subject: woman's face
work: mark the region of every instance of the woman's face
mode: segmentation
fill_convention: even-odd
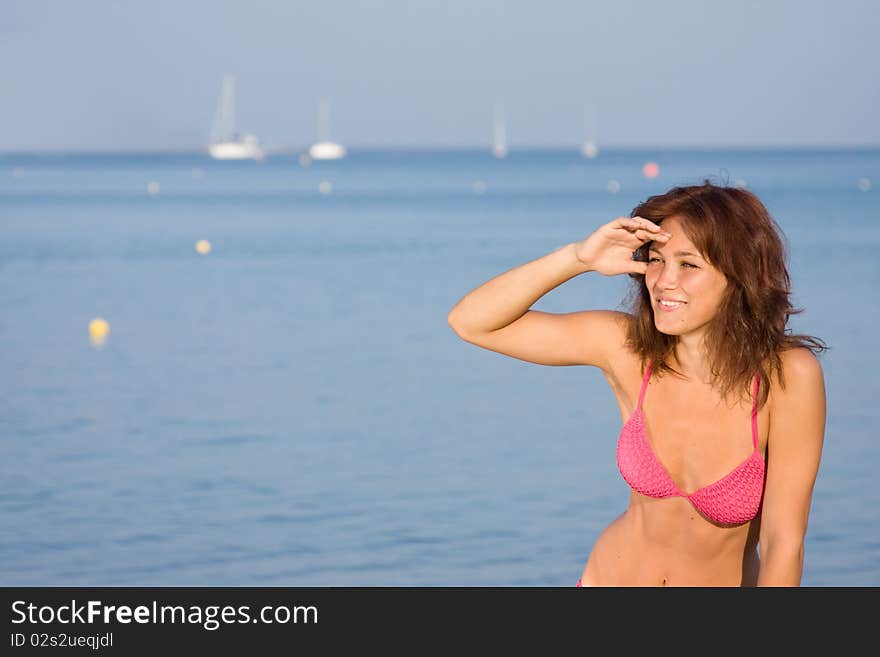
[[[665,243],[658,241],[652,242],[648,254],[648,263],[645,281],[651,299],[656,329],[665,334],[681,336],[692,335],[700,336],[718,311],[727,283],[725,275],[708,263],[684,233],[679,217],[673,216],[662,220],[662,229],[673,236]],[[660,299],[682,303],[665,307]]]

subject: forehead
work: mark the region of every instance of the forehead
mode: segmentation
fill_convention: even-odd
[[[672,238],[665,244],[661,242],[653,241],[649,242],[649,251],[657,252],[662,255],[672,255],[678,257],[695,257],[702,258],[698,250],[686,235],[683,228],[682,221],[675,215],[662,220],[660,223],[662,229],[672,234]]]
[[[665,245],[659,242],[653,241],[649,243],[649,252],[653,252],[665,256],[671,255],[677,257],[693,257],[705,259],[692,244],[683,244],[679,243],[672,245],[674,238]]]

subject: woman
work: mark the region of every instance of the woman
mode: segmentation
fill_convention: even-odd
[[[576,586],[800,586],[803,569],[805,533],[823,445],[826,405],[823,373],[816,354],[828,348],[821,339],[785,332],[789,315],[803,311],[792,307],[781,231],[759,199],[747,190],[713,185],[708,179],[701,185],[677,187],[646,200],[627,217],[616,218],[586,237],[495,277],[464,296],[448,314],[449,326],[466,342],[528,362],[556,366],[587,365],[600,367],[613,391],[624,423],[617,444],[618,468],[631,488],[629,507],[606,528],[595,543]],[[592,310],[558,314],[529,310],[539,298],[573,277],[589,271],[608,276],[628,274],[635,284],[630,311]]]

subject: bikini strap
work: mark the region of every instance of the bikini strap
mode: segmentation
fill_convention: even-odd
[[[638,402],[637,409],[641,409],[643,400],[648,382],[650,378],[651,372],[652,363],[649,361],[643,380],[641,388]]]
[[[757,396],[759,384],[759,375],[756,375],[754,382],[753,402],[752,417],[752,425],[753,445],[756,450],[758,446],[757,412]]]

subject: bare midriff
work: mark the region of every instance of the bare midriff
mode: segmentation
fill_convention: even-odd
[[[760,516],[748,523],[735,526],[720,526],[703,517],[685,497],[652,498],[633,491],[628,509],[610,524],[597,539],[581,576],[581,586],[755,586],[758,569],[757,535]]]

